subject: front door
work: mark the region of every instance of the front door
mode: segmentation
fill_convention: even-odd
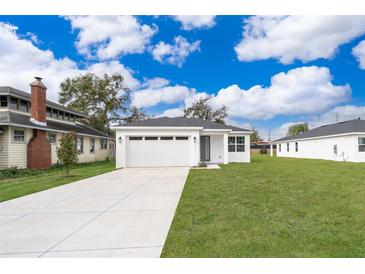
[[[200,156],[202,162],[205,162],[210,161],[210,136],[201,136],[200,139],[200,152],[201,158]]]

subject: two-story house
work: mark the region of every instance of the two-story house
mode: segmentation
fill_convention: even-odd
[[[59,140],[66,132],[75,131],[77,138],[77,149],[79,153],[79,162],[91,162],[105,159],[114,153],[115,145],[115,140],[111,136],[92,128],[77,121],[81,118],[87,118],[87,116],[71,109],[51,101],[46,100],[46,87],[38,76],[31,85],[31,94],[9,87],[0,87],[0,169],[5,169],[13,167],[24,168],[46,168],[57,162],[56,148],[59,144]]]

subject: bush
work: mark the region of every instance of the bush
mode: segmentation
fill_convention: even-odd
[[[69,176],[70,170],[70,169],[78,163],[78,153],[76,147],[76,137],[74,132],[71,132],[64,134],[62,138],[60,140],[60,144],[56,151],[59,163],[65,168],[65,173],[66,177]]]
[[[269,151],[265,148],[261,148],[260,150],[260,154],[267,154],[268,152]]]

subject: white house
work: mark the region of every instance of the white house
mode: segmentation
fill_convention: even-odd
[[[277,144],[277,157],[283,157],[304,158],[354,162],[365,162],[365,120],[356,119],[323,126],[305,132],[294,136],[290,136],[279,139],[273,142]]]
[[[211,163],[250,162],[250,135],[251,131],[245,129],[200,119],[179,117],[173,118],[163,117],[124,124],[112,127],[116,132],[116,167],[146,167],[169,166],[197,166],[200,162]]]

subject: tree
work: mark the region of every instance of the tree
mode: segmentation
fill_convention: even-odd
[[[209,100],[211,100],[211,97],[205,97],[199,99],[193,103],[191,107],[184,109],[184,117],[191,118],[199,118],[205,120],[209,120],[224,124],[225,123],[225,119],[227,116],[227,107],[223,105],[221,108],[214,110],[209,104]]]
[[[122,115],[129,109],[130,99],[130,93],[128,89],[124,84],[124,78],[119,74],[108,75],[104,73],[103,77],[99,77],[94,74],[88,73],[89,74],[82,75],[72,78],[68,78],[63,81],[60,86],[59,103],[63,104],[77,111],[84,113],[90,117],[87,121],[82,121],[99,130],[110,134],[110,124],[112,121],[119,120]]]
[[[253,128],[252,130],[253,132],[250,137],[251,142],[257,142],[262,141],[262,138],[260,137],[258,132],[256,128]]]
[[[130,112],[129,110],[129,114],[124,118],[122,120],[126,123],[134,122],[144,120],[148,118],[148,116],[144,111],[143,109],[140,109],[134,106],[132,106]]]
[[[78,154],[75,141],[76,137],[74,132],[68,132],[70,133],[66,133],[60,140],[60,144],[59,147],[57,147],[56,151],[59,163],[63,166],[65,167],[66,175],[67,176],[69,176],[70,170],[73,165],[77,164],[78,160]]]
[[[288,128],[287,136],[292,136],[305,132],[309,130],[308,124],[306,123],[298,123],[293,125]]]

